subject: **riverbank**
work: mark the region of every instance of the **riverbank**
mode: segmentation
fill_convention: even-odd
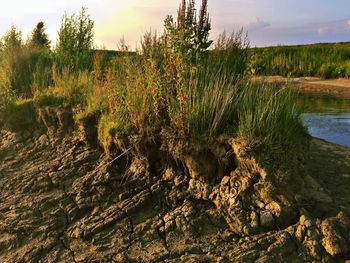
[[[348,238],[341,233],[349,233],[350,225],[346,216],[350,211],[350,149],[313,138],[306,163],[310,173],[305,178],[303,199],[291,220],[288,212],[282,222],[293,220],[282,228],[274,228],[276,219],[266,210],[258,216],[250,222],[245,222],[246,226],[262,225],[264,231],[252,231],[247,235],[238,235],[232,230],[211,201],[187,197],[186,193],[191,186],[189,177],[169,168],[162,176],[152,178],[142,167],[142,160],[135,159],[125,172],[121,166],[115,166],[102,152],[83,141],[80,134],[70,134],[51,137],[39,133],[33,137],[22,138],[11,132],[0,131],[0,188],[1,192],[0,219],[0,262],[38,262],[42,261],[57,262],[222,262],[341,262],[349,259]],[[274,202],[268,203],[256,202],[255,207],[280,206]],[[240,174],[233,173],[232,179]]]
[[[293,83],[292,88],[299,92],[316,94],[317,95],[329,96],[337,98],[346,99],[350,99],[350,79],[335,79],[325,80],[321,78],[315,77],[310,77],[290,78],[290,79],[280,76],[267,76],[265,77],[259,76],[253,78],[253,82],[263,82],[281,84],[288,82]]]
[[[320,202],[313,204],[311,210],[318,214],[316,216],[326,217],[331,214],[333,214],[340,210],[350,213],[350,148],[325,141],[317,138],[313,138],[311,143],[308,164],[309,174],[321,185],[322,189],[318,189],[323,193],[323,197],[316,193],[311,189],[306,187],[307,191],[311,191],[314,196]]]

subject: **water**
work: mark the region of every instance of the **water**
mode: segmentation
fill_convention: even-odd
[[[328,141],[334,143],[350,147],[350,100],[332,98],[309,95],[300,95],[298,99],[298,104],[303,113],[302,116],[303,121],[308,128],[311,135]]]

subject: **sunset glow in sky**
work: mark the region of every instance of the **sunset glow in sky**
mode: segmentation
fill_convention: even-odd
[[[261,46],[283,44],[299,44],[319,42],[327,42],[350,41],[350,15],[349,0],[225,0],[209,0],[209,11],[212,21],[212,39],[224,30],[228,32],[244,27],[248,31],[250,41],[252,46]],[[142,33],[151,29],[161,32],[164,18],[169,14],[175,15],[179,4],[179,0],[50,0],[34,0],[30,1],[22,0],[10,0],[0,7],[0,34],[3,35],[11,25],[17,26],[23,33],[25,38],[39,21],[45,22],[46,27],[52,41],[55,42],[62,17],[65,11],[68,14],[78,13],[81,7],[87,7],[88,11],[95,23],[95,42],[98,47],[105,47],[111,49],[116,49],[118,40],[124,36],[127,43],[134,48],[138,42]]]

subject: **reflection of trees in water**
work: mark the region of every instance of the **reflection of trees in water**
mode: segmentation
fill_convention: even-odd
[[[297,105],[299,109],[303,112],[314,113],[343,113],[350,112],[350,100],[346,99],[330,98],[332,97],[324,96],[318,96],[306,94],[299,94],[297,100]]]

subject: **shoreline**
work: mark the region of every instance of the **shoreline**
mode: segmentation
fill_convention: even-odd
[[[350,204],[350,147],[348,147],[329,142],[318,138],[312,137],[308,156],[309,156],[307,163],[310,175],[325,189],[327,189],[327,194],[331,197],[334,207],[342,208],[343,211],[350,213],[350,208],[348,204]],[[322,210],[324,205],[319,206],[315,204],[314,209],[318,210]],[[331,214],[337,212],[330,209],[329,213]]]
[[[338,147],[343,148],[350,151],[350,147],[348,146],[343,145],[328,141],[325,139],[317,137],[310,135],[311,137],[311,141],[318,141],[320,143],[328,144],[333,146],[334,148]]]
[[[326,80],[321,78],[315,77],[286,78],[281,76],[257,76],[252,78],[252,82],[262,82],[274,84],[283,84],[289,82],[293,84],[292,86],[293,90],[304,93],[309,94],[313,94],[323,96],[327,96],[342,99],[350,99],[350,79],[332,79]]]

